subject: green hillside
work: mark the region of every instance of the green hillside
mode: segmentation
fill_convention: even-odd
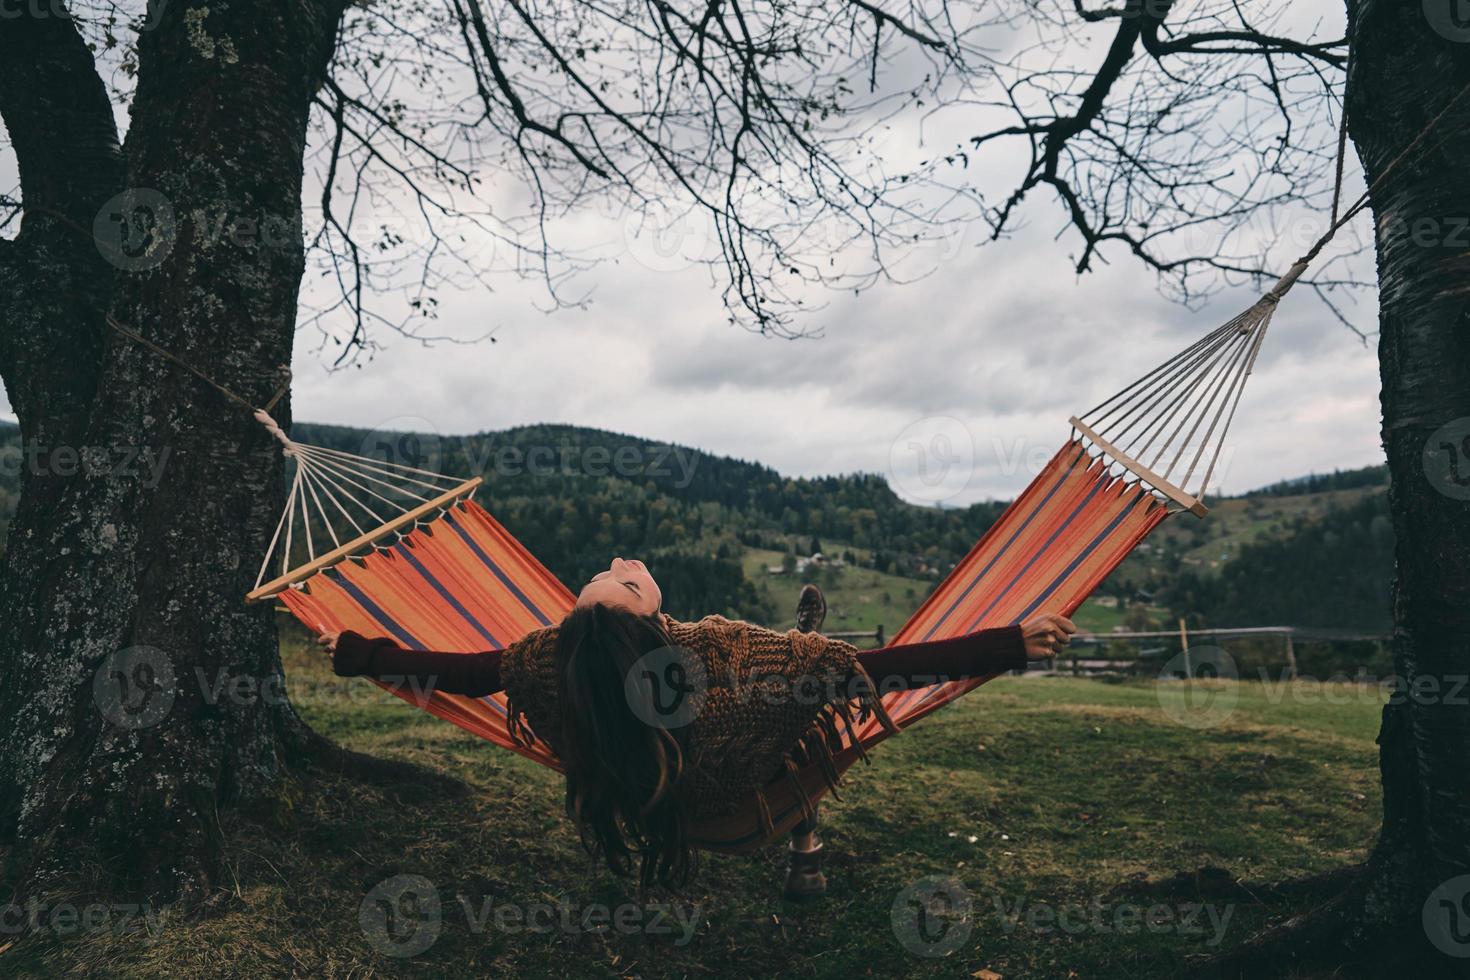
[[[900,501],[881,476],[865,474],[793,479],[760,464],[599,430],[559,425],[526,426],[458,438],[297,423],[296,434],[302,441],[464,476],[486,477],[479,499],[561,579],[576,584],[604,566],[610,554],[638,555],[648,561],[665,585],[667,609],[678,617],[718,612],[778,625],[787,624],[802,582],[815,577],[829,594],[829,630],[894,632],[998,516],[1004,504],[991,502],[951,510],[916,506]],[[1186,616],[1197,625],[1344,625],[1377,629],[1386,624],[1393,537],[1386,515],[1386,469],[1377,467],[1291,480],[1213,504],[1208,520],[1182,516],[1167,522],[1125,562],[1078,615],[1087,631],[1158,626]],[[21,457],[16,427],[0,424],[0,536],[14,507]],[[816,551],[838,561],[804,575],[768,571]]]
[[[1218,626],[1246,626],[1274,624],[1384,632],[1391,627],[1388,598],[1393,561],[1394,538],[1386,493],[1369,493],[1317,516],[1299,514],[1291,520],[1287,534],[1263,535],[1241,546],[1234,558],[1209,575],[1186,568],[1169,591],[1170,603],[1177,613]]]

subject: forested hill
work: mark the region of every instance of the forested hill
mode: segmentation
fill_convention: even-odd
[[[1366,488],[1380,488],[1388,486],[1388,474],[1386,464],[1326,474],[1314,474],[1278,482],[1243,495],[1247,497],[1282,497]]]
[[[826,540],[864,553],[864,563],[901,575],[927,578],[961,558],[1004,508],[1000,502],[946,510],[909,505],[895,496],[882,476],[858,474],[805,479],[783,476],[767,466],[622,434],[563,425],[535,425],[459,438],[371,432],[332,426],[298,425],[294,432],[301,440],[463,476],[484,475],[487,484],[477,497],[564,581],[580,581],[603,567],[613,552],[656,558],[675,587],[664,596],[675,614],[730,610],[758,616],[753,593],[741,587],[740,556],[747,545],[808,554]]]
[[[1388,495],[1380,492],[1363,496],[1355,503],[1331,509],[1318,519],[1298,519],[1286,535],[1248,543],[1215,574],[1203,574],[1193,568],[1182,570],[1172,584],[1169,597],[1176,614],[1213,626],[1286,625],[1385,632],[1391,626],[1389,590],[1394,558],[1394,535],[1388,511]]]
[[[689,616],[715,611],[771,621],[769,593],[749,580],[740,560],[749,547],[806,555],[818,550],[882,572],[931,584],[961,558],[1004,508],[1001,502],[947,510],[905,504],[878,475],[856,474],[807,479],[786,477],[761,464],[600,430],[541,424],[459,438],[298,423],[293,434],[305,442],[462,476],[485,476],[479,499],[565,582],[583,581],[616,553],[643,556],[660,572],[670,613]],[[1102,589],[1128,602],[1137,596],[1208,625],[1251,625],[1264,622],[1379,627],[1387,617],[1387,582],[1392,570],[1392,533],[1386,515],[1386,470],[1376,467],[1287,481],[1216,503],[1210,519],[1168,521]],[[0,423],[0,537],[14,508],[21,457],[16,426]]]

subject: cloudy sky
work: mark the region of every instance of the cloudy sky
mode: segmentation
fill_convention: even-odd
[[[912,472],[913,449],[943,437],[961,462],[943,485],[948,504],[1012,496],[1068,434],[1067,421],[1253,302],[1256,294],[1247,286],[1221,292],[1204,309],[1188,310],[1159,296],[1151,273],[1121,254],[1095,272],[1078,278],[1068,263],[1076,241],[1055,239],[1062,217],[1053,201],[1037,199],[1026,231],[1007,242],[984,243],[981,231],[931,250],[912,265],[935,270],[921,282],[822,297],[826,307],[799,325],[820,335],[796,341],[762,338],[730,325],[708,269],[683,258],[702,249],[697,225],[672,253],[652,246],[628,220],[590,222],[611,258],[579,280],[593,297],[588,309],[540,313],[533,284],[443,294],[438,332],[462,338],[495,331],[496,343],[424,345],[380,333],[384,350],[360,368],[334,372],[304,333],[295,360],[295,413],[301,419],[367,427],[463,433],[544,421],[593,426],[763,462],[793,476],[865,471],[890,474],[898,492],[912,499],[934,499]],[[1380,462],[1376,354],[1336,321],[1310,293],[1302,291],[1283,304],[1241,405],[1217,482],[1226,493],[1246,490],[1278,479]],[[1372,327],[1372,298],[1357,307],[1359,325]],[[0,391],[0,415],[11,416]]]
[[[1229,291],[1201,312],[1159,298],[1149,273],[1125,262],[1079,279],[1069,270],[1066,249],[1041,239],[968,248],[921,283],[834,298],[820,320],[822,337],[790,341],[761,338],[725,324],[717,291],[699,267],[661,273],[627,261],[604,271],[590,309],[542,315],[514,296],[458,297],[449,313],[472,335],[476,328],[497,330],[495,345],[422,347],[400,340],[362,369],[328,375],[314,357],[297,357],[296,410],[300,418],[389,429],[427,429],[448,434],[548,421],[594,426],[759,461],[791,475],[896,471],[898,489],[913,497],[926,495],[909,472],[910,443],[947,435],[957,457],[974,460],[969,481],[945,481],[953,503],[1013,495],[1068,434],[1067,417],[1083,412],[1255,300],[1249,289]],[[1275,321],[1232,430],[1222,488],[1236,492],[1286,477],[1380,462],[1376,358],[1308,293],[1294,294]]]

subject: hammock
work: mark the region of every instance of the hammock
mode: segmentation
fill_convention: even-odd
[[[1241,395],[1278,302],[1307,266],[1304,258],[1253,306],[1081,417],[1071,418],[1072,434],[1035,479],[894,637],[893,643],[945,638],[1020,622],[1040,611],[1070,615],[1148,533],[1173,512],[1206,515],[1205,494]],[[301,622],[318,633],[351,629],[366,635],[389,635],[406,648],[468,651],[502,648],[532,630],[557,623],[571,608],[575,597],[472,497],[481,479],[462,481],[423,469],[294,442],[261,410],[255,415],[280,442],[295,468],[286,505],[248,601],[276,598]],[[560,772],[560,762],[542,741],[523,746],[510,736],[505,695],[480,698],[414,691],[383,684],[392,693],[474,734]],[[692,827],[692,840],[704,849],[732,853],[750,851],[791,830],[803,815],[800,800],[785,779],[764,788],[772,825],[764,827],[754,796],[737,814]],[[884,707],[902,729],[991,679],[982,677],[887,695]],[[871,718],[834,755],[840,773],[888,734]],[[809,766],[798,778],[813,802],[828,791],[819,771]],[[280,574],[264,581],[276,563]]]

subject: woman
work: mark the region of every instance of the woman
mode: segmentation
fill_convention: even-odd
[[[511,732],[521,740],[543,739],[566,765],[566,808],[588,850],[622,875],[637,861],[641,884],[678,884],[688,879],[694,860],[687,829],[698,817],[730,814],[753,792],[760,803],[764,827],[772,827],[762,788],[784,772],[791,779],[803,764],[817,763],[830,787],[838,780],[832,754],[843,746],[840,729],[872,715],[896,731],[881,704],[882,693],[1024,668],[1029,661],[1049,659],[1067,644],[1076,627],[1063,616],[1041,615],[1019,626],[977,632],[966,637],[864,651],[813,632],[779,632],[717,616],[686,624],[661,613],[661,590],[642,562],[617,558],[584,586],[572,611],[558,625],[530,633],[504,650],[471,654],[406,651],[387,638],[369,639],[351,631],[320,636],[339,675],[410,681],[416,688],[478,697],[504,691],[510,704]],[[811,897],[824,891],[813,804],[799,791],[806,818],[792,839],[788,897]],[[803,625],[814,630],[813,595],[803,592]]]

